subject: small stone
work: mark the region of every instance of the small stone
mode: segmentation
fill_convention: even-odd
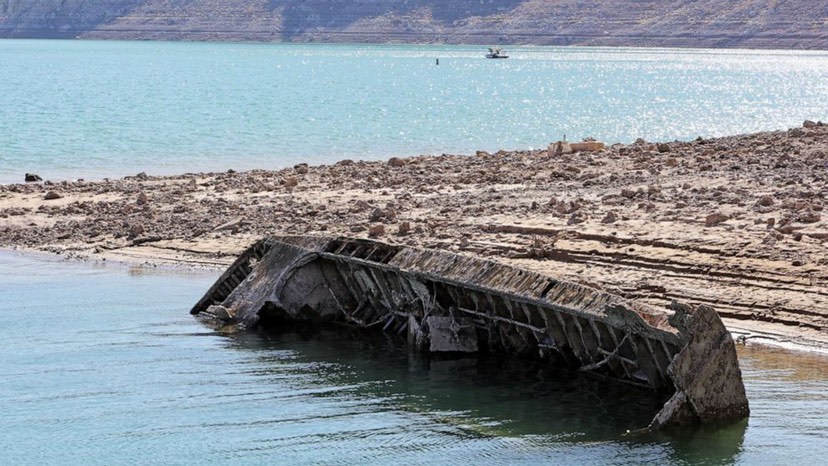
[[[309,170],[309,167],[307,163],[301,163],[294,166],[294,169],[297,174],[307,174]]]
[[[375,208],[371,213],[369,217],[369,221],[375,222],[379,221],[386,217],[386,213],[383,209],[377,208]]]
[[[720,213],[714,213],[709,215],[705,219],[705,226],[709,227],[717,225],[730,219],[730,217],[724,214]]]
[[[29,183],[30,182],[38,182],[42,181],[42,179],[39,175],[26,173],[24,178],[25,182]]]
[[[148,180],[149,177],[146,172],[140,172],[134,177],[139,180],[144,181]]]
[[[393,157],[388,160],[388,165],[394,167],[401,167],[405,165],[406,164],[405,160],[402,159],[397,157]]]
[[[568,220],[567,223],[569,225],[573,225],[583,223],[587,220],[587,216],[581,212],[577,212],[573,214],[572,214]]]
[[[49,191],[45,194],[44,199],[47,200],[53,200],[62,198],[63,196],[54,191]]]
[[[762,196],[757,202],[758,206],[768,207],[773,205],[775,201],[773,197],[768,195],[764,196]]]
[[[658,144],[657,145],[657,151],[660,153],[666,153],[671,152],[671,149],[669,145],[665,143],[660,143]]]
[[[367,202],[363,200],[358,200],[353,204],[352,211],[358,211],[356,212],[364,211],[372,207],[371,206],[368,202]]]
[[[136,201],[137,205],[143,205],[147,203],[148,201],[148,197],[145,192],[140,192]]]
[[[354,164],[355,163],[353,160],[349,159],[344,159],[344,160],[337,161],[335,165],[338,166],[349,166]]]
[[[283,182],[284,186],[288,188],[292,188],[297,186],[299,182],[297,178],[295,177],[287,177]]]
[[[369,237],[376,237],[383,236],[385,233],[385,229],[384,225],[380,224],[376,224],[378,225],[374,225],[369,228],[368,233]]]
[[[559,141],[549,145],[547,151],[547,155],[551,157],[556,156],[567,154],[572,154],[573,150],[569,143],[563,141]]]
[[[800,213],[797,220],[802,223],[816,223],[821,220],[821,216],[817,213],[809,209],[801,213]]]
[[[607,224],[613,223],[617,221],[618,217],[616,213],[612,211],[609,211],[604,217],[601,221],[602,222],[600,223]]]
[[[398,234],[401,235],[408,235],[411,231],[411,227],[410,222],[406,221],[402,221],[398,226]]]
[[[637,195],[637,191],[631,189],[625,188],[621,190],[621,195],[626,198],[631,199]]]
[[[230,231],[233,235],[239,232],[241,228],[249,223],[245,221],[241,218],[236,218],[236,219],[229,221],[214,228],[214,231]]]
[[[128,239],[133,239],[140,235],[144,233],[144,228],[142,224],[134,224],[129,227],[128,232]]]

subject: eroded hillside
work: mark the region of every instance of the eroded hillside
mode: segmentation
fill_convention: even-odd
[[[0,37],[24,37],[124,39],[364,42],[387,42],[505,44],[712,47],[789,48],[828,49],[828,0],[744,0],[723,2],[714,0],[627,0],[612,2],[596,0],[455,0],[450,2],[430,0],[238,0],[231,2],[218,0],[0,0]]]

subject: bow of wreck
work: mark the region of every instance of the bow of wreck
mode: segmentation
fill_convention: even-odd
[[[595,289],[491,261],[446,252],[386,244],[375,241],[341,238],[297,236],[264,238],[242,253],[190,312],[246,327],[279,325],[286,322],[343,322],[403,336],[417,350],[438,353],[497,352],[547,360],[555,365],[672,395],[649,427],[654,429],[675,425],[734,421],[748,416],[749,410],[733,341],[713,308],[673,303],[671,311],[653,309]]]

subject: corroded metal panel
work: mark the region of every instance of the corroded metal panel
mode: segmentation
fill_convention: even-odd
[[[356,239],[296,236],[267,238],[251,246],[227,271],[191,311],[247,327],[282,321],[326,322],[338,321],[397,335],[407,331],[408,341],[418,350],[437,352],[501,352],[540,358],[590,374],[673,394],[671,399],[653,421],[652,429],[675,424],[740,419],[749,413],[733,342],[713,309],[674,303],[672,312],[653,309],[592,288],[475,257]]]

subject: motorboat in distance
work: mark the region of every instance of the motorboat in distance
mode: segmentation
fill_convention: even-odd
[[[501,48],[489,48],[489,53],[485,55],[485,58],[492,59],[504,59],[509,58],[509,56],[504,54]]]

